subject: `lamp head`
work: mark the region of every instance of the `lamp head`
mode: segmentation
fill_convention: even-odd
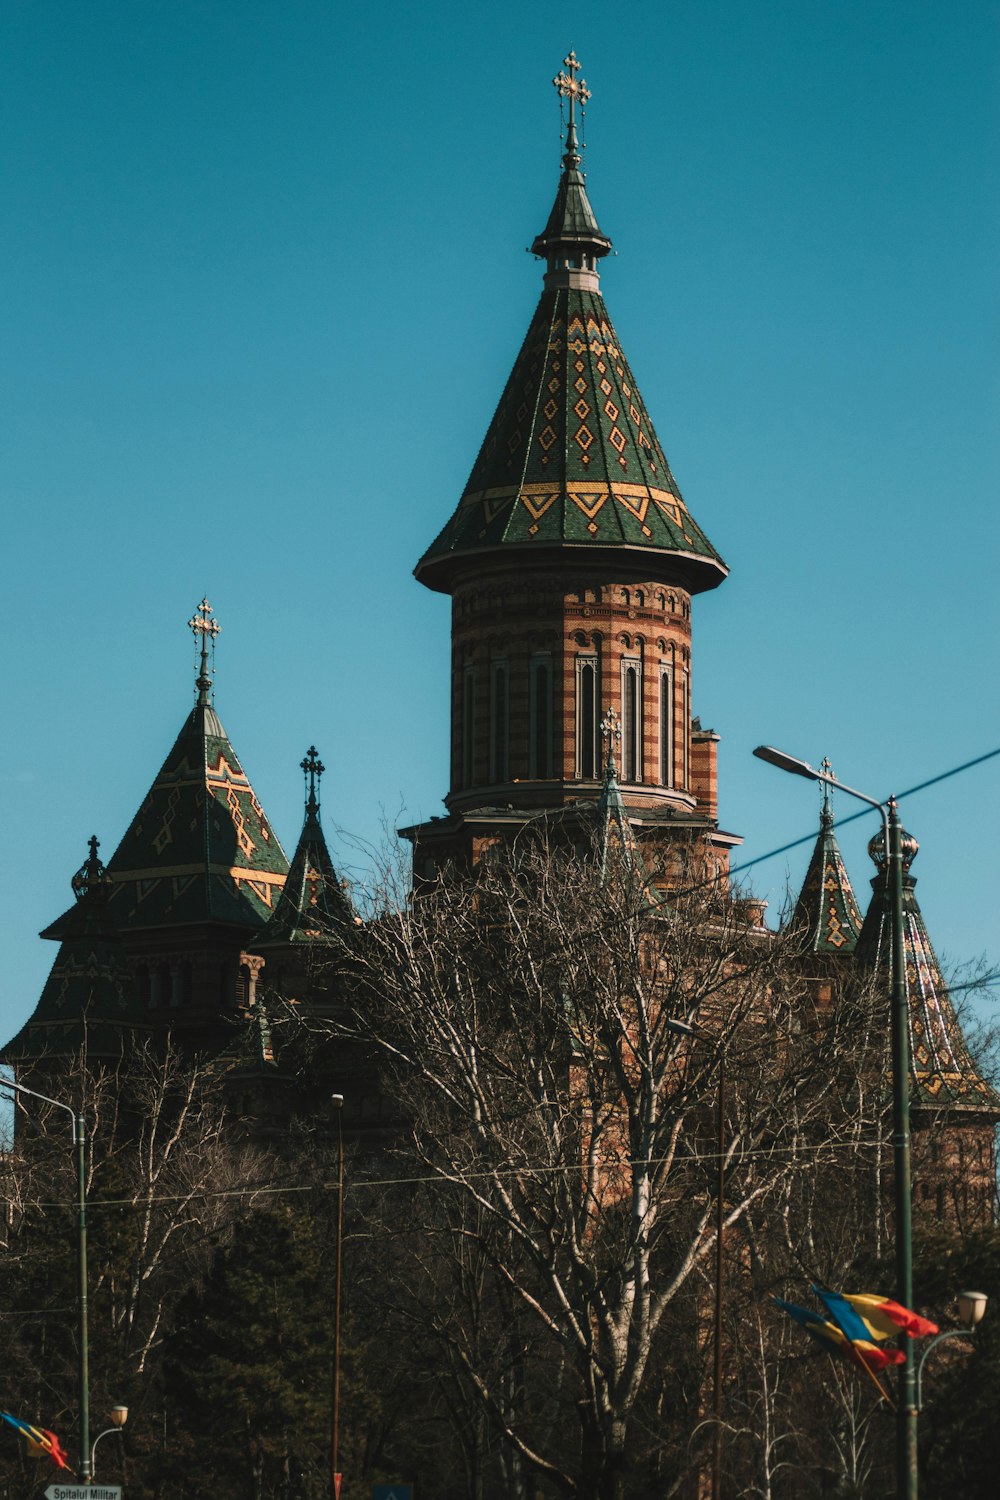
[[[128,1416],[128,1407],[124,1405],[119,1404],[112,1407],[110,1413],[110,1421],[115,1428],[121,1429],[126,1424]]]
[[[336,1110],[342,1109],[344,1104],[344,1096],[338,1093],[334,1093],[330,1097],[331,1106]]]
[[[791,756],[782,751],[770,746],[757,746],[753,752],[754,756],[780,769],[814,781],[824,779],[822,775],[806,762]]]
[[[985,1293],[974,1291],[962,1291],[957,1298],[960,1321],[965,1328],[973,1329],[978,1325],[984,1316],[988,1299]]]

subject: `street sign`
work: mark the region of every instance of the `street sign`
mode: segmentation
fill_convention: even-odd
[[[88,1485],[53,1483],[47,1487],[44,1493],[47,1500],[121,1500],[122,1488],[117,1485],[102,1485],[94,1483]]]
[[[372,1488],[372,1500],[413,1500],[413,1485],[409,1483],[396,1483],[394,1484],[375,1484]]]

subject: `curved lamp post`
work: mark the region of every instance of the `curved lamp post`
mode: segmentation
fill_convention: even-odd
[[[112,1425],[101,1432],[94,1440],[91,1450],[91,1477],[96,1473],[96,1452],[99,1442],[105,1437],[116,1432],[120,1433],[127,1421],[128,1415],[128,1406],[118,1404],[112,1407],[109,1414]]]
[[[844,784],[830,774],[770,746],[758,746],[752,753],[758,758],[782,770],[835,788],[876,809],[882,817],[887,865],[892,925],[891,970],[892,974],[891,1007],[895,1246],[896,1298],[903,1306],[912,1307],[912,1223],[909,1104],[909,1036],[903,941],[903,885],[901,828],[895,797],[881,802]],[[897,1416],[897,1495],[900,1500],[918,1500],[917,1442],[917,1384],[912,1340],[905,1338],[900,1342],[905,1359],[900,1368]]]
[[[24,1095],[38,1099],[64,1111],[71,1117],[77,1170],[77,1241],[79,1336],[79,1410],[80,1432],[80,1478],[83,1484],[89,1484],[91,1477],[91,1449],[89,1433],[89,1357],[87,1267],[87,1216],[85,1158],[85,1118],[66,1104],[6,1078],[0,1078],[0,1085],[18,1095]]]
[[[338,1161],[338,1187],[334,1337],[334,1365],[333,1380],[331,1494],[333,1500],[339,1500],[341,1484],[341,1474],[338,1467],[339,1447],[341,1307],[344,1161],[342,1119],[344,1096],[340,1094],[332,1094],[331,1103],[337,1117]]]
[[[923,1351],[917,1367],[916,1380],[916,1404],[919,1412],[922,1408],[922,1380],[924,1366],[928,1357],[935,1347],[946,1340],[958,1338],[973,1338],[985,1312],[988,1299],[986,1293],[966,1291],[959,1294],[957,1298],[960,1322],[963,1326],[959,1328],[946,1330],[934,1337]]]

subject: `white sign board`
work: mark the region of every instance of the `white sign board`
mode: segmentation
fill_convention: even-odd
[[[47,1500],[121,1500],[122,1492],[121,1486],[92,1483],[88,1485],[53,1483],[47,1487],[44,1493]]]

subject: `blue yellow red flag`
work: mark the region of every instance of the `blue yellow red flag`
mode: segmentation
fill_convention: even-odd
[[[32,1425],[4,1411],[0,1411],[0,1418],[17,1431],[26,1439],[32,1451],[47,1455],[56,1467],[63,1469],[69,1469],[68,1459],[56,1434],[49,1430]]]

